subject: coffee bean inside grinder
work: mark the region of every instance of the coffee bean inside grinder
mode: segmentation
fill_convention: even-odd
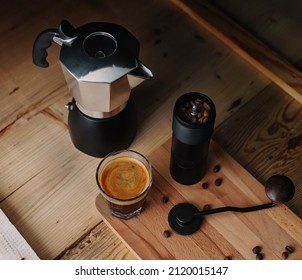
[[[185,102],[185,104],[180,106],[179,110],[179,114],[182,120],[189,123],[194,124],[202,124],[208,122],[210,114],[211,107],[210,106],[207,102],[205,102],[200,98],[196,98],[196,99]]]

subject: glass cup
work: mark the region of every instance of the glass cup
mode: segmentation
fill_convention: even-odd
[[[128,150],[120,150],[122,151],[113,152],[104,157],[97,167],[96,176],[97,184],[104,198],[109,204],[112,215],[124,219],[129,219],[140,214],[142,210],[142,208],[152,184],[152,168],[150,162],[142,155],[136,151]]]

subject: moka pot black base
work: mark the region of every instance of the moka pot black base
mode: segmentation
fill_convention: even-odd
[[[132,142],[136,134],[137,128],[137,122],[135,110],[133,102],[130,97],[125,108],[120,113],[108,118],[92,118],[82,113],[77,107],[74,98],[69,105],[68,125],[71,138],[74,145],[77,149],[91,156],[98,157],[103,157],[109,153],[115,151],[128,148]]]

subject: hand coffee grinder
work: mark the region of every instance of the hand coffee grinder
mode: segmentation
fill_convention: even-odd
[[[130,145],[135,136],[137,128],[136,114],[133,102],[130,95],[131,90],[146,79],[152,78],[152,72],[138,59],[139,53],[139,42],[130,32],[120,25],[109,23],[89,23],[75,29],[68,21],[63,20],[58,29],[48,29],[41,32],[38,36],[33,47],[33,61],[35,65],[42,67],[48,67],[46,50],[53,41],[61,45],[60,62],[66,81],[73,97],[72,101],[65,106],[69,110],[68,122],[71,138],[76,148],[89,155],[101,158],[110,152],[126,148]]]

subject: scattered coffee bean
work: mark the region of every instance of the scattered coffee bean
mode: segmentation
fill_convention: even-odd
[[[252,250],[254,254],[259,254],[261,251],[261,247],[259,246],[255,246]]]
[[[221,168],[220,165],[218,165],[218,164],[214,166],[213,171],[214,172],[216,173],[220,171]]]
[[[230,256],[226,256],[225,255],[224,260],[232,260],[232,257]]]
[[[264,257],[262,253],[257,253],[256,256],[256,260],[263,260]]]
[[[288,257],[288,252],[286,251],[285,250],[282,254],[282,259],[287,259]]]
[[[293,253],[294,252],[294,248],[291,246],[287,245],[285,248],[286,251],[290,253]]]
[[[217,178],[215,181],[215,185],[217,186],[221,186],[222,182],[222,179],[221,178]]]
[[[203,189],[208,189],[209,187],[209,183],[207,182],[203,182],[201,186]]]
[[[163,196],[162,198],[162,202],[165,203],[167,203],[169,200],[167,196]]]
[[[205,204],[203,208],[203,211],[209,210],[211,207],[209,204]]]
[[[169,238],[171,235],[170,231],[166,230],[164,232],[164,237]]]

